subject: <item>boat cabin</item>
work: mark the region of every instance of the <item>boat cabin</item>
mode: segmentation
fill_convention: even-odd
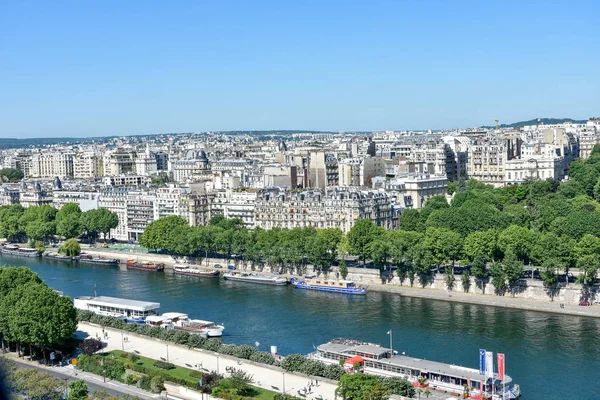
[[[307,278],[303,281],[308,285],[325,287],[340,288],[354,288],[355,286],[354,281],[342,280],[337,281],[335,280],[329,280],[317,278],[311,278],[309,279]]]
[[[362,372],[364,372],[364,358],[360,356],[355,356],[349,358],[344,361],[343,367],[346,373],[351,374]]]
[[[160,308],[160,303],[149,302],[103,296],[93,297],[89,296],[74,297],[74,306],[78,309],[90,311],[100,315],[131,319],[143,319],[149,316],[156,315],[156,311]]]

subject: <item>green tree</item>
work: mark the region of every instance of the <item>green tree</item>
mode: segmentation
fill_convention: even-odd
[[[463,248],[464,254],[472,261],[480,257],[491,261],[497,257],[498,249],[498,232],[494,229],[490,229],[490,230],[471,233],[465,238]]]
[[[515,225],[512,225],[501,232],[498,238],[498,245],[499,247],[505,255],[511,253],[521,260],[527,260],[533,243],[533,235],[529,229]]]
[[[84,380],[81,379],[69,382],[68,386],[69,386],[68,400],[86,400],[88,397],[88,389],[86,384]]]
[[[364,374],[365,373],[344,374],[339,381],[338,386],[335,392],[336,396],[346,400],[388,400],[390,392],[379,379],[377,376]]]
[[[516,289],[522,277],[524,270],[523,263],[514,254],[510,253],[505,256],[505,257],[502,263],[503,272],[510,286],[513,297]]]
[[[56,216],[56,231],[57,235],[65,237],[66,239],[78,237],[81,233],[81,210],[78,204],[74,203],[67,203],[59,210]]]
[[[554,297],[555,291],[555,287],[559,280],[559,276],[557,272],[561,269],[562,265],[560,260],[555,258],[546,258],[542,266],[543,268],[541,274],[540,274],[543,281],[544,286],[550,297],[552,302]]]
[[[348,233],[347,237],[350,251],[354,254],[359,256],[365,266],[366,260],[369,257],[370,245],[376,238],[382,235],[384,231],[382,227],[378,226],[369,220],[358,220]]]
[[[345,259],[343,259],[340,261],[339,268],[339,273],[342,278],[343,279],[345,280],[347,276],[349,271],[348,270]]]
[[[81,248],[79,242],[75,239],[69,239],[63,243],[60,247],[58,251],[61,254],[63,254],[70,257],[74,257],[80,255],[81,251]]]
[[[12,204],[14,205],[0,207],[0,236],[11,241],[20,241],[26,236],[20,220],[24,213],[24,208],[19,204]]]
[[[141,245],[151,250],[156,250],[160,249],[170,251],[174,249],[172,238],[175,231],[178,228],[187,226],[187,221],[181,217],[173,216],[169,216],[161,218],[150,223],[139,238],[139,241]]]
[[[490,274],[492,277],[492,283],[497,293],[501,293],[505,290],[507,285],[506,282],[506,275],[502,265],[500,262],[493,262],[490,268]]]
[[[0,169],[0,182],[13,182],[20,181],[24,176],[23,172],[21,170],[13,168],[2,168],[4,169]]]
[[[428,228],[426,232],[425,232],[424,245],[428,252],[431,254],[433,263],[439,267],[451,261],[453,262],[459,259],[462,253],[462,239],[460,234],[444,228]]]
[[[427,201],[423,207],[420,212],[420,216],[425,222],[429,216],[433,211],[442,209],[451,208],[447,201],[445,196],[440,195],[432,197]]]
[[[33,400],[57,400],[61,399],[64,392],[64,384],[59,380],[51,376],[49,373],[43,372],[37,369],[17,369],[12,375],[12,381],[11,385],[14,392],[20,394],[26,398]]]
[[[598,267],[600,263],[600,257],[595,254],[591,254],[582,256],[577,259],[577,267],[581,270],[581,274],[578,278],[578,282],[588,286],[592,286],[593,285],[597,275]]]
[[[422,218],[418,210],[412,209],[405,209],[402,213],[398,218],[398,229],[406,231],[414,231],[421,232],[425,231],[425,222]]]

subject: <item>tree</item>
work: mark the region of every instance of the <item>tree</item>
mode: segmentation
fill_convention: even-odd
[[[524,269],[522,261],[517,259],[516,255],[509,253],[503,261],[502,265],[504,272],[504,274],[511,288],[512,293],[514,297],[514,291],[521,279],[523,275]]]
[[[559,278],[557,271],[561,268],[561,264],[560,260],[553,258],[549,258],[544,261],[543,265],[543,269],[540,275],[543,281],[544,286],[549,293],[552,302],[553,301],[555,290],[555,286],[558,282]]]
[[[92,355],[97,352],[103,348],[103,344],[101,340],[94,338],[89,338],[84,340],[84,341],[80,343],[79,348],[85,355]],[[135,355],[135,353],[131,353],[130,355]]]
[[[11,241],[20,241],[25,235],[24,228],[20,222],[20,220],[24,213],[24,208],[19,204],[12,204],[14,205],[0,207],[0,237],[6,238]]]
[[[383,384],[390,392],[392,394],[403,396],[411,398],[415,396],[415,390],[411,383],[407,379],[398,377],[378,377]]]
[[[31,400],[57,400],[61,399],[64,392],[64,384],[59,380],[53,377],[48,373],[43,372],[37,369],[17,369],[12,375],[12,389],[17,393],[22,395]]]
[[[589,286],[593,285],[597,274],[598,266],[600,263],[600,259],[598,255],[594,254],[591,254],[582,256],[577,259],[577,267],[581,270],[582,274],[578,278],[578,282],[583,284]]]
[[[501,232],[498,238],[498,245],[505,255],[506,254],[511,253],[521,260],[527,260],[533,243],[533,237],[531,232],[529,229],[515,225],[512,225]]]
[[[463,250],[466,256],[472,261],[482,257],[488,260],[492,260],[496,258],[498,251],[498,246],[497,242],[498,238],[498,232],[494,229],[490,229],[490,230],[471,233],[464,239]]]
[[[441,195],[437,195],[439,196],[434,196],[429,199],[425,204],[421,210],[420,213],[422,220],[426,221],[429,216],[433,211],[447,208],[451,208],[447,201],[445,196]]]
[[[490,269],[490,273],[492,277],[492,283],[494,286],[495,290],[499,293],[505,290],[506,286],[506,276],[502,264],[499,262],[493,262]]]
[[[345,280],[348,274],[348,268],[347,268],[345,259],[343,259],[340,261],[339,268],[339,273],[342,278],[343,279]]]
[[[340,397],[345,400],[387,400],[389,397],[389,391],[379,379],[377,376],[364,374],[365,373],[344,374],[339,381],[338,386],[335,392],[336,396]]]
[[[148,225],[139,239],[141,245],[151,250],[156,250],[161,249],[170,251],[173,249],[172,236],[175,231],[178,227],[185,227],[188,225],[186,220],[177,216],[169,216],[158,219],[152,222]]]
[[[76,237],[81,234],[81,210],[78,204],[74,203],[67,203],[59,210],[56,216],[56,234],[68,239]]]
[[[402,213],[398,218],[398,229],[406,231],[412,231],[423,232],[425,229],[425,223],[420,214],[418,210],[412,209],[405,209]]]
[[[11,168],[2,168],[4,169],[0,169],[0,183],[8,181],[9,182],[11,182],[20,181],[24,176],[23,172],[19,169]]]
[[[74,257],[80,255],[81,251],[81,248],[79,242],[75,239],[69,239],[63,243],[60,247],[58,251],[61,254],[63,254],[67,256]]]
[[[370,244],[378,237],[383,234],[383,228],[375,224],[369,220],[358,220],[348,233],[347,237],[350,251],[354,254],[359,256],[365,266],[366,260],[369,256]]]
[[[88,389],[86,384],[84,380],[80,379],[78,380],[72,381],[68,383],[69,389],[68,400],[86,400],[88,397]]]
[[[235,390],[237,394],[242,395],[247,392],[253,382],[253,376],[242,370],[238,370],[233,372],[228,379],[232,388]]]
[[[462,252],[462,239],[460,234],[444,228],[428,228],[425,234],[424,243],[425,247],[432,257],[433,263],[439,267],[450,261],[454,262],[459,259]]]

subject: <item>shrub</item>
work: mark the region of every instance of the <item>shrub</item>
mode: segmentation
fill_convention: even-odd
[[[217,351],[220,345],[220,341],[216,339],[209,339],[204,342],[202,349],[209,351]]]
[[[164,380],[159,376],[153,376],[151,380],[150,385],[150,389],[152,393],[159,393],[163,391],[164,389]]]
[[[220,344],[217,351],[218,352],[222,354],[229,355],[235,355],[237,347],[236,345],[232,344]]]
[[[306,359],[305,357],[299,354],[293,354],[286,357],[283,361],[281,365],[283,369],[287,371],[294,372],[303,372]]]
[[[175,368],[174,364],[166,362],[160,361],[155,361],[153,365],[158,368],[166,370],[174,369]]]
[[[301,400],[301,398],[286,394],[277,393],[273,396],[273,400]]]
[[[104,345],[103,344],[99,339],[91,338],[89,338],[80,343],[79,348],[85,355],[91,355],[102,349]]]
[[[173,336],[173,341],[178,344],[185,344],[189,341],[190,333],[183,331],[176,331],[174,335]]]
[[[248,359],[255,353],[258,351],[253,347],[248,345],[243,345],[241,346],[236,346],[235,350],[233,355],[239,358]]]
[[[390,393],[407,397],[411,398],[415,396],[415,390],[411,383],[406,379],[398,377],[379,377],[380,382],[388,389]]]
[[[342,376],[343,376],[345,372],[343,367],[339,365],[331,364],[326,366],[323,377],[334,380],[340,380]]]
[[[219,374],[215,371],[211,371],[210,373],[204,375],[202,381],[202,386],[198,388],[205,393],[212,393],[213,388],[217,387],[220,383],[224,376]]]
[[[139,379],[136,375],[130,374],[126,374],[124,382],[129,385],[137,385],[137,383],[139,380]]]
[[[151,390],[151,379],[149,376],[145,375],[146,376],[142,376],[137,383],[137,387],[138,387],[144,390],[149,391]]]
[[[198,335],[193,334],[189,336],[188,340],[187,345],[192,348],[202,348],[204,345],[206,341],[207,340]]]
[[[196,370],[192,370],[189,374],[190,377],[195,378],[202,378],[205,374],[201,372]]]
[[[255,362],[270,365],[274,365],[276,361],[276,360],[270,353],[264,352],[258,352],[259,351],[256,352],[250,356],[249,360]]]
[[[305,359],[305,362],[303,366],[303,369],[299,371],[309,375],[318,376],[325,376],[326,364],[321,361],[308,359]]]
[[[61,254],[71,257],[79,256],[81,252],[81,248],[79,242],[75,239],[69,239],[63,243],[60,247],[58,251]]]
[[[130,353],[128,353],[127,356],[128,360],[132,362],[132,363],[136,363],[140,358],[136,353],[132,352]]]

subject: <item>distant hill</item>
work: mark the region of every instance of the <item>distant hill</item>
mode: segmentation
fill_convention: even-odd
[[[569,122],[577,124],[582,124],[587,122],[589,120],[576,120],[569,118],[537,118],[525,121],[521,121],[509,124],[500,124],[499,127],[504,128],[520,128],[524,126],[540,124],[548,125],[566,123],[564,122]],[[493,126],[486,126],[483,128],[493,128]]]

